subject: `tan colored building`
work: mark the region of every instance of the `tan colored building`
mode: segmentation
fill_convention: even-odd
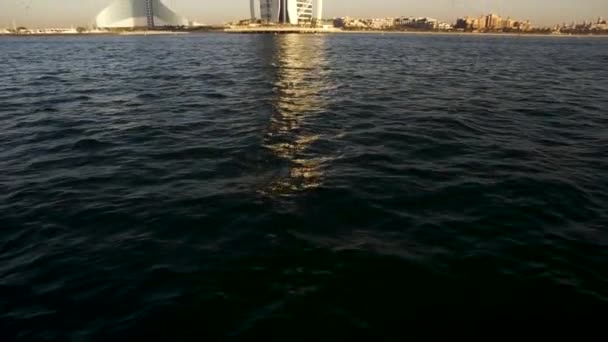
[[[499,15],[491,14],[485,17],[485,28],[494,30],[502,28],[502,19]]]
[[[511,30],[529,31],[532,27],[530,21],[519,21],[509,18],[511,17],[505,18],[495,14],[489,14],[489,15],[478,17],[466,17],[457,20],[456,28],[460,29],[476,31],[488,31]]]
[[[514,20],[510,18],[506,18],[508,19],[504,19],[502,23],[502,28],[505,29],[514,29],[516,24],[515,20]]]

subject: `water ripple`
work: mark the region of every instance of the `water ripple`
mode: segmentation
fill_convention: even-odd
[[[608,306],[608,231],[608,168],[607,69],[600,64],[608,54],[608,43],[602,39],[393,35],[208,35],[161,37],[2,38],[1,59],[12,67],[0,73],[0,212],[0,340],[71,339],[169,339],[275,336],[284,340],[308,337],[313,330],[344,338],[403,339],[405,323],[496,317],[525,319],[583,317]]]

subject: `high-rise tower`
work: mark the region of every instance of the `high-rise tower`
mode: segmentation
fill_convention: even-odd
[[[260,19],[267,22],[297,25],[311,23],[322,17],[323,0],[259,0],[260,6]],[[255,9],[256,9],[255,0],[250,0],[251,19],[258,19]]]

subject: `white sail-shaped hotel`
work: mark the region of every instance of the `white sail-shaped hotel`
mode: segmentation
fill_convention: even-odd
[[[179,15],[172,10],[160,0],[115,0],[97,16],[96,21],[97,26],[101,28],[129,28],[146,27],[150,28],[157,27],[165,27],[190,26],[191,24],[187,19]]]

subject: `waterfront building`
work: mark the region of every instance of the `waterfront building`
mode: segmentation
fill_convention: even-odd
[[[373,18],[375,19],[370,19],[370,25],[369,23],[370,28],[375,29],[389,29],[395,27],[395,19],[393,18]]]
[[[348,29],[365,29],[369,27],[368,23],[361,19],[348,17],[343,17],[339,18],[335,18],[334,21],[334,27]]]
[[[423,30],[450,30],[454,27],[450,24],[446,23],[434,18],[424,17],[415,18],[411,17],[402,17],[395,20],[395,26],[402,28],[411,28]]]
[[[507,19],[503,19],[501,27],[503,29],[511,29],[515,28],[516,21],[510,18],[505,18]]]
[[[187,19],[177,14],[168,7],[160,0],[115,0],[97,16],[96,21],[97,26],[101,28],[143,28],[166,27],[180,27],[193,25]]]
[[[442,31],[446,31],[451,30],[453,29],[453,25],[451,24],[439,21],[435,29]]]
[[[478,25],[476,29],[479,30],[483,30],[490,29],[487,27],[487,23],[486,16],[479,16],[481,17],[477,18],[477,23]]]
[[[433,18],[423,17],[416,18],[412,17],[386,18],[379,18],[365,19],[357,18],[343,17],[334,19],[334,26],[339,28],[350,29],[377,30],[385,29],[392,30],[404,30],[411,29],[431,31],[432,30],[440,30],[445,31],[453,29],[452,25]]]
[[[596,22],[596,23],[589,25],[590,26],[589,29],[593,31],[604,31],[608,30],[608,22],[601,17],[599,17]]]
[[[467,17],[458,19],[454,28],[465,30],[478,31],[510,31],[514,30],[523,31],[528,31],[532,29],[532,24],[528,21],[518,21],[510,18],[504,18],[495,14],[489,14],[489,15],[478,17]]]
[[[265,22],[279,24],[285,24],[298,25],[311,24],[322,19],[323,11],[323,0],[250,0],[251,21],[256,21],[258,18]],[[256,12],[256,1],[259,1],[259,18]]]
[[[483,18],[465,17],[466,18],[461,18],[457,20],[455,27],[458,29],[470,30],[474,31],[479,30],[485,28],[485,19]]]
[[[60,35],[76,34],[80,33],[77,28],[70,27],[72,28],[40,28],[28,29],[19,33],[23,34],[44,35],[49,35],[62,34]]]
[[[503,21],[501,17],[495,14],[491,14],[485,17],[485,27],[492,30],[501,29],[502,27],[502,21]]]
[[[532,30],[532,23],[528,20],[524,21],[519,21],[515,23],[515,29],[522,31],[528,31]]]

